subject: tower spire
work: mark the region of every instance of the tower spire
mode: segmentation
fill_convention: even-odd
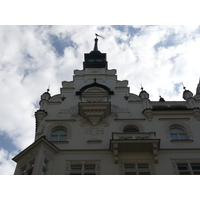
[[[99,51],[98,48],[98,40],[99,39],[95,38],[95,42],[93,51]]]
[[[200,95],[200,77],[199,79],[199,83],[198,83],[196,91],[196,95]]]

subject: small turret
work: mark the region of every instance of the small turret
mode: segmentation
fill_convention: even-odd
[[[149,95],[144,89],[143,91],[143,87],[141,87],[141,91],[139,95],[139,96],[141,99],[142,100],[144,109],[149,109],[153,107],[150,105]]]
[[[49,94],[49,89],[47,89],[47,92],[46,92],[41,95],[41,99],[39,103],[40,107],[40,110],[45,110],[48,102],[51,97],[50,92]]]
[[[189,109],[190,108],[195,108],[196,106],[195,99],[194,101],[193,93],[191,91],[187,90],[186,91],[186,87],[183,87],[184,90],[183,95],[183,99],[185,99],[187,101]]]

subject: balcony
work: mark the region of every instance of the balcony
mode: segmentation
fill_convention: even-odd
[[[79,112],[80,116],[84,117],[85,118],[94,126],[95,126],[104,118],[111,114],[111,107],[110,102],[82,102],[80,103],[79,104]]]
[[[158,161],[157,155],[160,144],[160,139],[157,139],[155,138],[156,134],[155,132],[145,132],[123,133],[113,132],[112,134],[112,138],[110,142],[111,148],[114,154],[115,163],[118,163],[118,153],[121,152],[152,152],[152,155],[153,153],[155,163],[159,162]]]

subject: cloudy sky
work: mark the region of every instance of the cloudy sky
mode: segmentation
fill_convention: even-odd
[[[62,80],[72,81],[73,70],[77,69],[81,70],[83,66],[84,53],[88,53],[93,50],[94,44],[95,33],[102,35],[104,39],[99,38],[99,50],[103,53],[107,53],[108,69],[117,69],[118,80],[129,80],[130,93],[139,94],[141,86],[150,94],[150,100],[155,101],[159,100],[159,94],[166,100],[171,101],[173,100],[182,101],[183,85],[195,95],[200,75],[200,26],[166,26],[138,26],[120,26],[116,25],[112,26],[84,26],[86,25],[74,26],[69,25],[63,26],[59,25],[53,26],[21,26],[0,26],[0,100],[1,104],[0,109],[0,174],[14,174],[15,163],[11,159],[34,141],[35,127],[35,122],[34,113],[39,107],[40,95],[47,90],[50,84],[50,91],[51,95],[59,94]]]

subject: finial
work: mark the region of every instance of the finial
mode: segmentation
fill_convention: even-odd
[[[186,90],[186,88],[182,82],[183,89]]]
[[[94,78],[94,83],[96,83],[96,78]]]
[[[124,96],[125,100],[128,100],[129,98],[129,96],[127,94]]]
[[[94,52],[99,51],[98,48],[98,43],[97,45],[98,40],[97,36],[98,37],[104,38],[103,37],[95,33],[96,37],[95,39],[95,43],[93,51],[96,51]]]
[[[143,92],[143,88],[141,83],[141,89]]]
[[[48,93],[50,90],[50,88],[49,90],[50,86],[49,84],[47,91]]]
[[[164,98],[162,97],[160,96],[162,95],[159,95],[160,99],[159,98],[159,102],[165,102]]]

